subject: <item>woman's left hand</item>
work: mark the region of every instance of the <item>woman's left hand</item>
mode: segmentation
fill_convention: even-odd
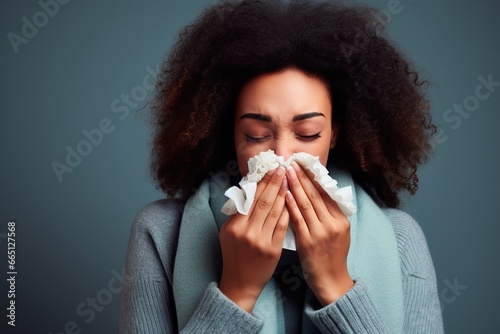
[[[295,161],[287,171],[287,178],[290,191],[286,196],[286,202],[295,231],[297,248],[304,277],[307,283],[323,307],[335,301],[348,291],[355,284],[347,271],[347,259],[350,243],[350,223],[338,206],[314,179],[305,172]]]

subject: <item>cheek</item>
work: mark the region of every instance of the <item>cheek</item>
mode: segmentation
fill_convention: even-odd
[[[248,160],[258,154],[269,149],[270,148],[261,148],[251,147],[241,142],[239,146],[236,142],[237,158],[240,172],[242,176],[246,176],[248,173]],[[305,146],[303,142],[298,142],[293,152],[305,152],[315,156],[319,156],[320,161],[322,165],[326,166],[329,154],[330,148],[330,142],[329,140],[325,142],[319,142],[312,146],[309,144]]]
[[[252,157],[259,153],[260,153],[250,146],[242,136],[235,134],[235,143],[236,155],[239,168],[241,175],[244,176],[248,174],[248,160]]]
[[[261,144],[248,143],[243,133],[235,131],[234,138],[237,160],[240,172],[242,176],[246,176],[248,173],[248,160],[258,154],[269,149],[276,149],[273,141],[266,142]],[[319,156],[320,161],[322,165],[326,166],[329,154],[331,140],[330,136],[323,136],[313,142],[306,142],[296,139],[292,134],[286,138],[287,145],[290,153],[301,152],[305,152],[315,156]]]
[[[267,149],[268,148],[264,149],[251,148],[247,147],[239,150],[237,148],[237,159],[240,172],[242,176],[246,176],[248,173],[248,160],[262,152],[269,150]]]
[[[251,156],[243,155],[238,154],[237,157],[238,164],[241,175],[244,176],[248,174],[248,165],[247,163]]]
[[[321,155],[320,156],[320,161],[322,165],[326,167],[327,166],[328,156],[329,151],[327,151],[327,152]]]
[[[330,138],[323,138],[322,137],[321,142],[316,143],[319,144],[314,148],[314,152],[307,152],[315,156],[319,156],[320,161],[322,165],[326,166],[330,150]]]

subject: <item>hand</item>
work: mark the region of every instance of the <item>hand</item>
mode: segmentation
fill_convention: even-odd
[[[222,275],[219,284],[219,289],[230,299],[247,311],[251,312],[260,293],[272,276],[281,255],[282,247],[289,221],[289,215],[285,205],[285,197],[288,189],[283,166],[268,172],[257,187],[255,199],[248,215],[242,215],[238,213],[230,217],[223,225],[219,234],[223,261]]]
[[[289,211],[295,231],[297,248],[305,280],[323,306],[327,305],[338,299],[350,289],[354,284],[347,270],[347,259],[350,243],[350,223],[338,206],[314,179],[303,170],[295,161],[287,171],[287,178],[290,191],[286,196],[286,205]]]

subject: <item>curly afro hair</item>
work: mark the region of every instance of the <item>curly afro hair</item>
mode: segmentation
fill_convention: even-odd
[[[188,197],[211,172],[223,170],[227,163],[236,159],[233,137],[234,108],[239,91],[245,82],[260,75],[294,67],[327,83],[334,108],[333,119],[342,126],[336,146],[329,154],[329,161],[348,169],[354,178],[382,207],[399,207],[402,189],[414,195],[418,187],[417,167],[427,161],[432,152],[431,139],[437,128],[431,123],[428,102],[423,92],[426,82],[421,80],[404,55],[383,34],[384,26],[378,11],[366,7],[352,6],[333,2],[293,1],[256,1],[241,0],[219,2],[205,9],[198,18],[181,33],[158,77],[157,92],[153,107],[154,134],[151,167],[157,186],[169,196]]]

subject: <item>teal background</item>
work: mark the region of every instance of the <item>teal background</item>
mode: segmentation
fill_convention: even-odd
[[[122,112],[114,113],[110,105],[124,94],[138,93],[148,72],[164,59],[183,27],[192,21],[212,0],[154,1],[71,1],[60,8],[27,44],[21,44],[16,54],[6,36],[10,31],[20,35],[23,15],[30,20],[41,8],[37,1],[7,1],[0,2],[1,111],[0,122],[0,246],[2,278],[6,273],[7,221],[15,220],[17,232],[16,328],[6,327],[5,311],[0,312],[2,333],[63,333],[72,320],[83,333],[115,333],[117,328],[119,294],[113,292],[120,286],[116,278],[123,269],[128,236],[133,219],[142,206],[163,196],[150,181],[148,169],[150,130],[143,116],[147,111],[144,107],[153,92],[129,109],[127,117],[121,102]],[[435,122],[441,127],[447,140],[436,145],[435,157],[420,171],[420,191],[408,201],[405,209],[419,221],[426,235],[436,268],[439,288],[444,308],[445,327],[448,333],[500,333],[498,318],[500,291],[496,283],[499,276],[500,232],[498,212],[500,120],[500,86],[455,129],[443,119],[445,111],[474,93],[480,75],[500,81],[500,47],[499,43],[500,1],[459,1],[401,0],[399,13],[390,16],[389,34],[409,56],[432,84],[430,91]],[[64,163],[67,144],[74,149],[85,138],[81,131],[97,128],[104,118],[110,119],[113,129],[72,172],[64,174],[60,183],[51,166],[53,161]],[[89,300],[97,297],[106,302],[91,316]],[[2,310],[6,305],[7,282],[1,279]],[[364,1],[378,8],[388,8],[392,1]],[[455,281],[463,287],[455,293],[447,286]]]

